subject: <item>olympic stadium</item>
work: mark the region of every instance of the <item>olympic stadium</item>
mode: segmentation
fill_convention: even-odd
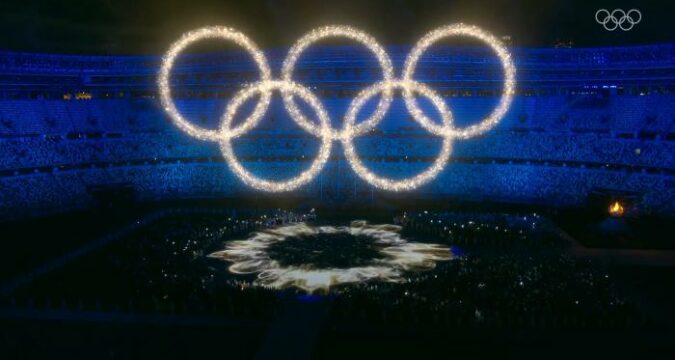
[[[579,47],[564,41],[519,42],[486,26],[453,21],[389,44],[356,25],[307,26],[288,41],[270,43],[235,27],[199,23],[162,40],[157,49],[104,52],[83,40],[62,51],[56,39],[23,45],[19,39],[3,43],[0,54],[0,224],[3,233],[0,269],[0,350],[3,358],[204,357],[217,354],[238,358],[310,358],[434,356],[483,357],[666,357],[675,353],[675,312],[673,308],[675,187],[675,41],[648,35],[652,6],[646,11],[603,12],[586,9],[597,38],[583,38]],[[413,10],[412,2],[395,5],[397,14]],[[267,5],[268,14],[283,13],[282,6]],[[115,25],[133,30],[129,17]],[[618,31],[635,37],[623,44]],[[56,25],[65,35],[75,26]],[[43,24],[56,22],[45,14]]]

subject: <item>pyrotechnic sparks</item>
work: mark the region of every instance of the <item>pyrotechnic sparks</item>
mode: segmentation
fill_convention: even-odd
[[[401,282],[405,271],[417,271],[433,269],[438,261],[452,260],[453,255],[448,247],[436,244],[409,242],[400,236],[401,227],[394,225],[371,225],[364,221],[354,221],[348,226],[311,226],[304,223],[284,226],[254,233],[249,239],[227,242],[225,250],[213,253],[209,257],[225,260],[232,263],[229,267],[230,272],[238,274],[257,274],[256,285],[277,288],[296,287],[311,292],[318,290],[327,290],[332,286],[342,284],[376,280],[391,282]],[[317,268],[310,265],[304,266],[282,266],[279,260],[271,257],[268,250],[273,245],[294,238],[313,235],[342,233],[354,236],[368,236],[383,257],[372,259],[368,265],[345,268]]]
[[[329,26],[316,29],[301,38],[291,49],[283,64],[282,80],[273,80],[265,55],[242,33],[226,27],[209,27],[188,32],[172,45],[163,60],[158,81],[161,103],[173,122],[182,130],[198,139],[219,142],[224,156],[235,175],[248,185],[260,190],[271,192],[291,191],[309,182],[318,174],[329,157],[332,141],[342,141],[347,159],[357,175],[377,188],[392,191],[403,191],[412,190],[434,179],[446,166],[450,155],[453,138],[464,139],[479,135],[494,127],[503,117],[511,104],[515,88],[515,67],[505,46],[492,35],[474,26],[455,24],[437,29],[424,36],[416,45],[406,59],[401,79],[395,79],[392,63],[386,52],[370,35],[348,26]],[[451,112],[441,97],[432,89],[412,79],[419,59],[431,45],[440,39],[448,36],[469,36],[481,40],[491,47],[499,58],[504,72],[504,88],[499,104],[487,117],[477,124],[461,129],[453,128]],[[219,130],[204,129],[192,124],[179,113],[171,97],[169,77],[177,55],[193,42],[208,38],[222,38],[233,41],[250,53],[261,72],[261,80],[237,93],[227,107]],[[303,51],[315,42],[328,37],[342,37],[362,43],[374,54],[382,70],[383,80],[363,90],[351,103],[346,113],[342,130],[333,129],[326,110],[317,98],[309,90],[291,81],[294,67]],[[322,140],[319,153],[309,169],[294,178],[282,182],[260,179],[248,172],[237,159],[232,149],[231,140],[245,133],[256,125],[267,110],[274,90],[280,90],[287,111],[300,127]],[[392,180],[378,176],[368,169],[359,159],[354,148],[353,139],[375,128],[384,117],[391,104],[394,89],[402,89],[406,106],[412,117],[426,130],[444,139],[440,154],[426,171],[406,179]],[[260,98],[251,115],[239,126],[231,128],[235,113],[242,103],[259,93]],[[442,117],[442,123],[438,125],[424,114],[414,98],[414,94],[422,95],[432,102]],[[382,96],[372,116],[357,124],[356,117],[366,102],[381,92]],[[296,95],[309,104],[319,118],[319,124],[312,123],[300,110],[294,100]]]

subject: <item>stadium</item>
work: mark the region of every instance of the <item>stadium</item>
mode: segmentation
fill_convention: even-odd
[[[666,357],[674,352],[675,313],[671,304],[675,258],[672,221],[675,215],[675,44],[671,38],[579,47],[512,44],[509,36],[499,36],[517,70],[511,103],[496,125],[474,136],[452,138],[452,145],[417,122],[401,92],[395,92],[382,121],[352,139],[353,146],[336,140],[327,155],[321,139],[293,120],[283,97],[274,92],[263,116],[249,131],[226,141],[239,165],[257,179],[292,180],[325,155],[324,166],[302,185],[284,192],[267,192],[252,186],[232,164],[223,142],[200,140],[176,124],[162,99],[158,78],[174,36],[150,54],[63,53],[7,46],[0,54],[0,220],[3,235],[0,280],[0,341],[5,358],[80,357],[200,357],[221,353],[237,358],[324,358],[382,356],[456,355],[461,357],[538,356]],[[254,56],[231,44],[227,47],[191,48],[176,57],[170,76],[171,100],[181,117],[200,129],[218,131],[234,98],[264,79]],[[490,114],[507,92],[501,60],[485,43],[468,41],[433,45],[419,59],[413,77],[444,100],[456,128],[468,128]],[[349,40],[311,44],[297,59],[290,77],[319,100],[322,110],[298,100],[298,108],[316,125],[324,110],[332,128],[339,129],[361,91],[387,78],[387,71],[368,48]],[[402,182],[435,166],[449,147],[445,167],[410,191],[394,191],[363,176],[350,158],[354,153],[372,173]],[[403,73],[416,39],[396,45],[382,45],[397,77]],[[292,42],[262,48],[274,78],[281,77]],[[240,125],[267,96],[261,92],[242,102],[232,126]],[[377,113],[385,90],[363,101],[356,124]],[[438,125],[441,117],[433,102],[417,97],[420,109]]]

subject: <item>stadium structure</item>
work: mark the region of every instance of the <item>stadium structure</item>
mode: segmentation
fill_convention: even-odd
[[[161,69],[167,55],[74,55],[0,51],[0,350],[0,358],[198,358],[216,355],[240,358],[448,357],[662,358],[674,352],[673,265],[672,221],[675,209],[675,42],[649,45],[575,48],[512,47],[507,50],[516,68],[516,87],[509,109],[495,127],[470,139],[454,135],[449,163],[433,179],[410,191],[391,191],[363,180],[354,170],[346,141],[335,138],[326,164],[311,181],[289,192],[264,192],[244,182],[217,141],[202,141],[187,134],[163,99]],[[500,57],[482,43],[436,44],[420,57],[413,78],[443,97],[457,129],[481,122],[496,107],[508,87]],[[169,76],[171,97],[182,117],[201,129],[220,129],[230,100],[258,83],[262,76],[250,53],[199,46],[178,55]],[[383,80],[383,68],[365,47],[340,43],[312,44],[296,63],[291,79],[316,95],[335,129],[342,128],[347,110],[363,90]],[[237,160],[255,177],[283,181],[305,171],[320,152],[321,140],[294,122],[277,90],[259,124],[231,141]],[[445,141],[414,120],[399,90],[380,124],[354,138],[354,148],[364,165],[377,175],[393,179],[408,178],[433,167]],[[264,50],[274,80],[281,78],[288,49],[272,48]],[[399,80],[412,47],[399,45],[385,48]],[[241,103],[233,122],[245,121],[264,94]],[[417,96],[419,106],[432,121],[440,121],[436,102]],[[378,93],[361,108],[357,123],[377,111]],[[312,121],[312,106],[297,97],[298,108]]]
[[[450,165],[433,181],[405,196],[376,189],[355,177],[340,151],[334,151],[322,173],[311,183],[285,196],[301,198],[310,203],[338,202],[365,203],[391,198],[517,203],[556,208],[585,206],[597,193],[629,200],[631,213],[669,215],[675,213],[674,183],[675,159],[674,99],[675,83],[675,45],[659,45],[568,49],[518,48],[513,50],[518,82],[513,104],[499,126],[478,138],[454,141]],[[99,206],[102,198],[130,197],[138,201],[213,198],[243,198],[254,193],[229,171],[217,146],[192,139],[175,128],[160,107],[156,85],[159,56],[83,56],[6,52],[0,54],[0,139],[2,146],[0,212],[5,219]],[[496,104],[502,89],[502,78],[496,58],[482,47],[441,47],[423,56],[414,78],[437,90],[447,100],[457,124],[470,124],[480,119]],[[241,88],[260,78],[249,56],[240,51],[182,55],[172,74],[173,93],[180,112],[200,126],[217,127],[226,102]],[[356,46],[320,46],[306,53],[297,64],[293,79],[315,91],[328,110],[334,124],[340,124],[344,111],[356,93],[381,78],[381,70],[367,52]],[[293,176],[315,156],[318,140],[291,123],[277,98],[257,129],[235,141],[235,150],[246,168],[263,177]],[[411,122],[399,94],[379,127],[356,142],[359,153],[375,172],[403,177],[420,171],[437,155],[440,142]],[[400,69],[408,48],[389,47],[395,68]],[[267,50],[273,69],[279,68],[285,52]]]

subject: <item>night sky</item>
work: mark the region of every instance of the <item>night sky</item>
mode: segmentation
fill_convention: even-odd
[[[514,45],[550,47],[560,40],[573,40],[575,47],[602,46],[672,42],[675,31],[675,1],[599,1],[577,0],[566,1],[528,0],[502,1],[462,0],[239,0],[153,0],[141,1],[119,0],[68,0],[58,1],[0,0],[0,50],[40,52],[103,54],[158,54],[164,52],[169,44],[185,31],[207,25],[228,25],[243,31],[262,47],[288,47],[300,36],[314,27],[329,24],[349,24],[369,32],[384,44],[412,44],[426,32],[439,25],[460,22],[476,24],[497,35],[511,35]],[[633,30],[608,32],[595,22],[594,15],[598,8],[636,8],[642,12],[643,19]]]

